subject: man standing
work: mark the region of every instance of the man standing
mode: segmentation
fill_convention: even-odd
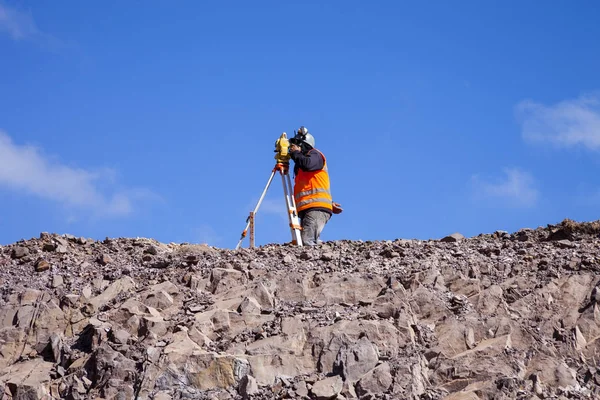
[[[315,245],[323,242],[319,238],[322,231],[332,214],[341,212],[338,203],[333,203],[330,188],[330,184],[325,155],[315,148],[315,139],[303,125],[291,140],[290,153],[291,158],[294,162],[294,196],[302,228],[301,237],[304,245]]]

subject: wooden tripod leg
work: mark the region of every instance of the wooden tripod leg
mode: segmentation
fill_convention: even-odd
[[[254,248],[255,246],[255,222],[254,213],[252,210],[249,217],[250,221],[250,234],[249,236],[250,248]]]
[[[277,170],[278,169],[273,169],[270,176],[268,181],[264,189],[254,210],[250,214],[250,215],[247,219],[246,227],[242,233],[238,243],[236,247],[236,250],[240,248],[243,240],[246,236],[248,230],[250,226],[250,221],[252,218],[252,223],[254,223],[254,217],[258,211],[259,208],[267,192],[268,188],[269,188]]]

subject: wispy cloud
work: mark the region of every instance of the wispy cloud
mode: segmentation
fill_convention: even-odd
[[[0,33],[6,34],[16,41],[22,41],[27,40],[32,41],[41,46],[47,50],[55,51],[63,48],[68,45],[55,37],[39,29],[30,11],[25,11],[10,7],[5,4],[0,0]]]
[[[73,207],[90,212],[95,216],[120,216],[127,215],[133,212],[138,202],[158,198],[152,192],[146,189],[134,189],[118,190],[114,187],[115,179],[115,171],[108,169],[92,171],[65,165],[43,154],[41,150],[32,146],[15,144],[6,133],[0,130],[0,186],[12,190],[18,191],[53,201],[68,207]]]
[[[484,179],[477,175],[472,177],[472,182],[475,192],[475,196],[479,199],[487,199],[500,201],[505,205],[516,207],[530,207],[535,205],[538,199],[539,195],[538,191],[535,186],[535,182],[532,176],[528,173],[516,168],[505,168],[504,175],[501,179],[492,180]]]
[[[31,14],[28,12],[21,11],[7,6],[0,2],[0,31],[7,33],[15,40],[21,40],[41,34]]]
[[[545,105],[528,100],[521,102],[517,107],[517,112],[522,125],[522,134],[524,139],[534,142],[547,142],[560,147],[571,147],[580,145],[592,150],[600,150],[600,97],[596,94],[589,94],[575,99],[567,100],[551,105]]]

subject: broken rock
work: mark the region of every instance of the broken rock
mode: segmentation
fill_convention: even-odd
[[[143,301],[144,305],[155,308],[159,310],[163,310],[173,305],[174,303],[173,297],[170,294],[163,290],[158,290],[148,294]]]
[[[50,234],[0,248],[0,392],[8,399],[62,398],[149,399],[158,394],[165,399],[314,398],[351,399],[462,399],[515,398],[530,399],[595,398],[600,391],[600,373],[595,364],[600,333],[600,292],[598,284],[600,221],[581,224],[569,222],[559,226],[569,236],[547,238],[557,227],[529,229],[517,234],[500,233],[484,234],[447,243],[436,240],[355,241],[344,240],[314,248],[272,245],[234,251],[194,245],[162,244],[145,238],[83,241]],[[18,372],[29,362],[49,363],[52,369],[15,379]],[[51,273],[36,273],[35,267],[42,258]],[[103,253],[113,260],[103,267],[97,261]],[[156,246],[156,256],[144,251]],[[18,248],[28,249],[21,259]],[[58,252],[63,245],[69,252]]]
[[[239,386],[239,392],[241,396],[245,399],[252,395],[253,395],[259,392],[258,385],[254,377],[250,375],[245,375],[241,380]]]
[[[135,282],[132,278],[128,277],[124,277],[115,281],[107,287],[105,291],[101,294],[97,296],[90,299],[89,303],[93,308],[93,310],[98,310],[105,305],[114,299],[119,295],[124,292],[128,291],[135,288]]]
[[[144,316],[142,320],[141,331],[141,335],[153,334],[155,338],[160,338],[166,334],[168,330],[168,326],[161,316],[156,317],[152,316]]]
[[[128,341],[131,335],[128,331],[121,329],[118,330],[112,333],[112,336],[114,343],[119,344],[127,344]]]
[[[328,400],[335,399],[340,393],[342,391],[343,383],[342,377],[337,375],[330,377],[326,378],[315,383],[312,387],[311,391],[314,397],[318,400]]]
[[[20,246],[13,248],[12,254],[11,254],[13,259],[20,259],[26,256],[30,253],[29,248],[21,246]]]
[[[54,275],[52,279],[52,286],[53,288],[57,288],[63,285],[63,277],[60,275]]]
[[[246,297],[242,302],[238,308],[238,312],[239,312],[243,314],[260,314],[261,312],[261,307],[257,300],[255,298],[251,297]]]
[[[389,364],[387,362],[378,366],[374,369],[363,376],[358,382],[356,386],[356,392],[359,397],[362,397],[370,394],[375,396],[380,393],[385,393],[391,386],[393,382]]]
[[[50,393],[50,372],[53,367],[53,363],[46,362],[39,358],[20,363],[14,364],[7,375],[0,377],[0,381],[5,383],[13,399],[42,400],[46,399]]]
[[[267,309],[271,309],[275,306],[275,302],[273,294],[267,288],[264,283],[260,282],[252,291],[252,295],[258,302],[262,308]]]
[[[210,284],[208,288],[209,291],[214,294],[218,294],[228,290],[234,287],[241,286],[247,282],[247,278],[244,272],[233,269],[213,268],[211,273]]]
[[[114,261],[112,259],[109,255],[105,253],[103,253],[98,260],[98,261],[101,265],[105,266]]]
[[[349,346],[345,346],[340,349],[334,367],[334,371],[339,371],[345,379],[352,382],[358,380],[366,373],[375,367],[379,359],[379,355],[377,349],[366,337],[362,337],[359,341]]]
[[[457,242],[462,240],[465,238],[462,234],[458,233],[454,233],[452,234],[447,236],[439,240],[442,242]]]

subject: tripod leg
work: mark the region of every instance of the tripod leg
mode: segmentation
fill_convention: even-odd
[[[269,179],[264,189],[254,210],[250,214],[250,215],[247,219],[247,223],[245,228],[241,235],[241,237],[235,249],[240,249],[243,239],[246,237],[248,229],[258,210],[266,194],[268,189],[271,184],[275,174],[276,170],[274,169],[271,174]]]
[[[301,231],[299,217],[296,209],[295,200],[293,196],[293,188],[290,177],[288,173],[282,173],[282,180],[284,191],[284,195],[286,203],[286,207],[288,212],[289,225],[291,230],[292,238],[292,242],[296,243],[299,247],[303,245],[301,235]]]

